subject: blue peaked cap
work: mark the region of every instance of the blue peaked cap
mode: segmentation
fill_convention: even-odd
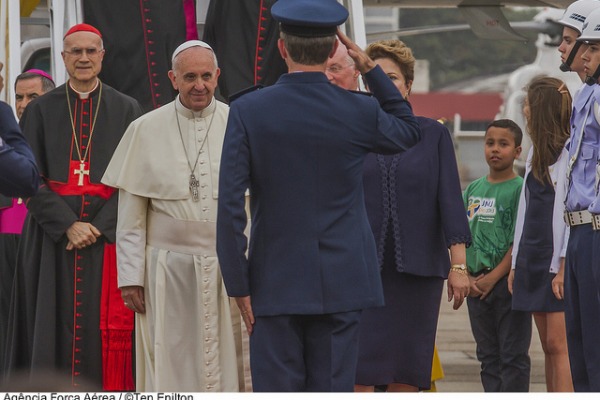
[[[345,7],[335,0],[279,0],[271,7],[271,13],[274,19],[279,22],[282,31],[291,35],[305,37],[321,37],[335,35],[338,26],[345,22],[349,15],[348,11]]]

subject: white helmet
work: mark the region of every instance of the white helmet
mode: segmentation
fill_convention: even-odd
[[[588,15],[582,28],[582,32],[577,41],[585,42],[590,41],[597,42],[595,41],[600,41],[600,8],[597,8]]]
[[[557,21],[561,25],[569,27],[575,30],[581,34],[583,30],[583,25],[587,17],[593,10],[600,7],[600,1],[596,0],[579,0],[572,3],[566,10],[561,19]]]

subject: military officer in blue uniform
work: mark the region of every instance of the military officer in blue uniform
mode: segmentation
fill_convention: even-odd
[[[37,191],[39,184],[39,175],[31,149],[22,135],[12,110],[6,103],[0,101],[0,194],[11,197],[29,197],[34,195]]]
[[[368,83],[374,97],[347,91],[329,83],[325,73],[327,59],[333,55],[339,43],[336,39],[337,26],[347,19],[348,11],[335,0],[279,0],[271,8],[272,15],[280,24],[279,50],[290,72],[282,75],[275,85],[246,93],[232,101],[224,142],[220,173],[217,227],[217,249],[227,293],[236,299],[250,335],[251,371],[254,391],[353,391],[357,359],[357,330],[361,309],[383,305],[383,297],[375,245],[365,210],[362,182],[363,161],[368,152],[398,153],[419,142],[420,132],[410,106],[383,71],[356,45],[339,31],[338,36]],[[247,188],[250,196],[251,231],[249,244],[244,232],[247,221],[244,205]]]
[[[567,170],[567,174],[569,186],[566,200],[566,219],[570,227],[570,235],[566,254],[565,271],[565,317],[569,355],[574,391],[579,392],[600,392],[600,347],[598,343],[598,333],[600,329],[600,303],[598,275],[600,274],[600,257],[598,228],[600,230],[600,201],[598,197],[600,148],[600,87],[598,83],[600,75],[600,32],[596,29],[600,24],[600,1],[598,6],[588,14],[582,27],[581,37],[577,38],[588,46],[581,56],[586,77],[584,87],[578,91],[573,102],[573,111],[571,121],[571,135],[569,152],[570,160]]]

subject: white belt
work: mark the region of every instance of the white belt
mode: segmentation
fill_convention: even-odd
[[[593,230],[600,230],[600,214],[592,214],[592,224]]]
[[[581,210],[583,211],[565,212],[564,215],[565,223],[569,226],[574,226],[592,223],[592,214],[587,210]]]

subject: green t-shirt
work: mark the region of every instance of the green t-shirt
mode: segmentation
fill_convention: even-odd
[[[463,193],[463,197],[472,236],[472,245],[466,249],[467,266],[470,273],[475,274],[483,270],[489,271],[495,268],[503,258],[513,242],[515,223],[519,200],[523,179],[519,176],[504,182],[496,183],[491,183],[487,180],[487,176],[483,176],[470,184]]]

